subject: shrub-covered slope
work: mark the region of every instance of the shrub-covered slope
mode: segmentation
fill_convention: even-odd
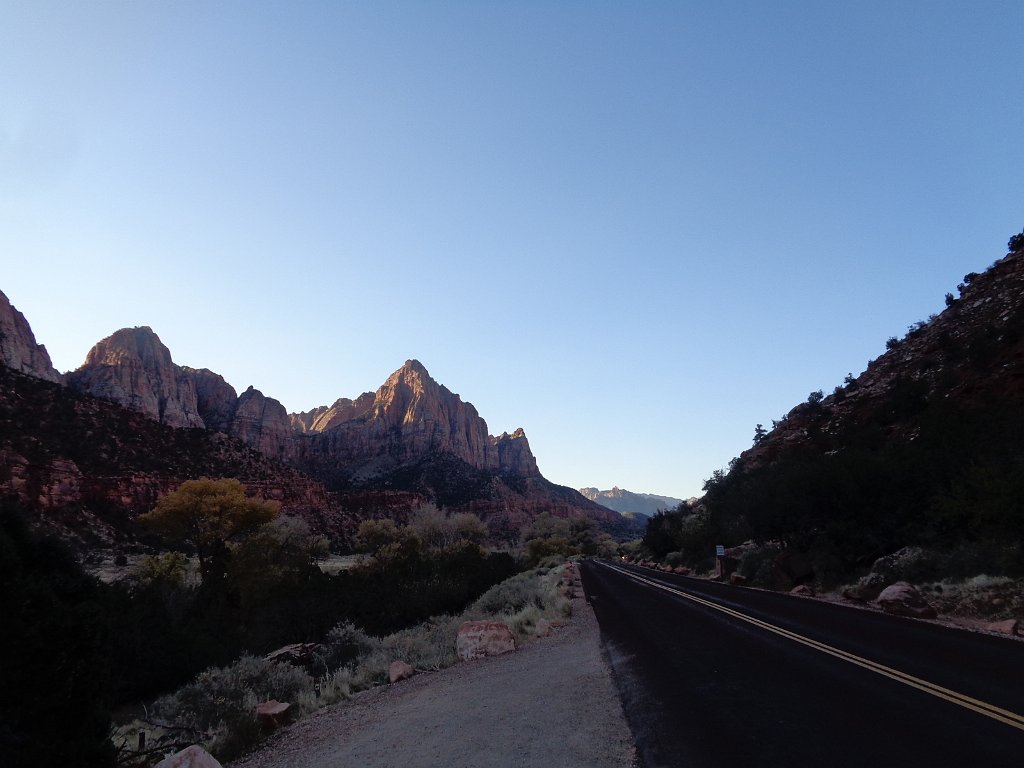
[[[889,339],[886,352],[856,378],[851,376],[831,394],[816,393],[754,439],[756,444],[706,483],[704,501],[695,516],[684,509],[667,540],[693,556],[703,558],[718,543],[737,544],[746,540],[775,541],[812,554],[819,577],[829,582],[846,576],[879,556],[909,545],[923,545],[948,554],[943,566],[956,570],[1024,572],[1024,250],[1009,253],[983,274],[967,274],[957,296],[947,295],[945,311],[910,327],[905,337]]]

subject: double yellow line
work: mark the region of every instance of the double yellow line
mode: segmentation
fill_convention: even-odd
[[[715,610],[765,630],[866,669],[1011,726],[1024,732],[1024,716],[951,690],[884,665],[828,645],[766,622],[724,606],[687,593],[613,565],[603,564],[608,567],[638,581]]]

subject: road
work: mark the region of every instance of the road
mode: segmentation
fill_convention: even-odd
[[[647,768],[670,766],[729,768],[735,766],[965,767],[1021,763],[1024,758],[1024,642],[807,599],[590,560],[581,567],[584,591],[593,606],[642,763]]]

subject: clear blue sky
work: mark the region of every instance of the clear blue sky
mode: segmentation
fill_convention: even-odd
[[[61,371],[76,368],[94,342],[124,326],[153,326],[180,364],[215,369],[240,391],[251,384],[295,412],[375,389],[409,357],[421,360],[435,378],[476,406],[493,433],[525,427],[543,473],[556,483],[687,496],[699,494],[704,479],[750,445],[755,423],[769,424],[817,388],[829,390],[884,351],[885,340],[943,307],[943,293],[1003,255],[1008,237],[1024,225],[1024,2],[1005,2],[357,2],[61,2],[0,0],[0,288],[24,312]]]

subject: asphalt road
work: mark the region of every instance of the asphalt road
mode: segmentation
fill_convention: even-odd
[[[912,767],[1014,765],[1024,761],[1024,642],[800,598],[634,568],[588,561],[580,568],[585,592],[593,606],[643,766],[671,766],[729,768],[733,766]]]

